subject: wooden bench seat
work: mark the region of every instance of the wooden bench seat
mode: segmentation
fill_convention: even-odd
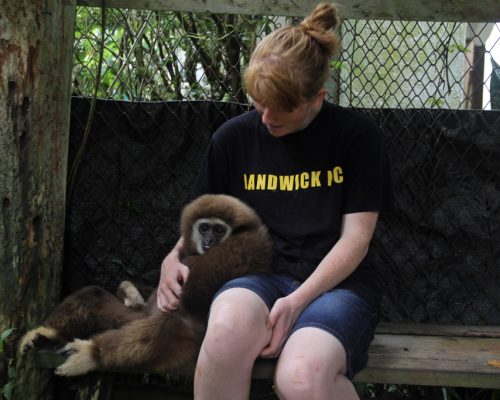
[[[489,388],[500,389],[500,327],[476,327],[381,323],[370,348],[368,366],[356,376],[354,381],[369,383],[385,383],[436,386]],[[268,360],[259,360],[252,373],[255,378],[267,378],[272,379],[275,362]]]
[[[358,382],[403,384],[431,386],[468,387],[500,389],[500,327],[484,326],[450,326],[410,324],[381,323],[369,351],[370,358],[367,367],[354,378]],[[258,360],[253,371],[253,378],[258,379],[272,379],[275,365],[275,360]],[[50,353],[39,351],[37,355],[37,362],[40,367],[54,368],[62,362],[63,358]],[[174,372],[183,375],[192,375],[193,367]]]
[[[355,379],[360,382],[405,384],[437,386],[490,388],[500,389],[500,327],[471,327],[412,325],[387,324],[379,327],[377,334],[370,348],[370,357],[367,367],[357,375]]]

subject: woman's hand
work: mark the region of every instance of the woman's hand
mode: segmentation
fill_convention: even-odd
[[[178,249],[174,248],[171,253],[169,253],[162,263],[160,279],[157,292],[157,305],[160,310],[166,312],[176,310],[179,305],[179,301],[182,291],[182,285],[187,281],[189,273],[189,268],[180,262]]]
[[[264,358],[274,358],[278,356],[287,338],[288,334],[303,308],[297,306],[293,300],[292,294],[291,295],[281,298],[276,301],[269,314],[266,321],[268,329],[272,330],[272,335],[269,343],[261,352],[260,356]]]

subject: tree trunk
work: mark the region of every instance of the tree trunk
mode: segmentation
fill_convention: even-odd
[[[75,17],[75,0],[0,0],[0,248],[0,333],[11,327],[16,329],[6,348],[3,361],[17,369],[14,399],[47,399],[53,397],[47,373],[35,368],[30,358],[16,360],[15,343],[26,330],[35,326],[55,304],[59,297],[62,260],[70,103],[71,67]]]

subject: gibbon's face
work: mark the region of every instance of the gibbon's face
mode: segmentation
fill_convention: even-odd
[[[228,238],[232,231],[232,228],[226,223],[220,219],[216,218],[201,218],[196,221],[193,226],[192,239],[198,254],[203,254],[211,248],[221,243]]]

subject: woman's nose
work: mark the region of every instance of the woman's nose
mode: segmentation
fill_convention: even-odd
[[[262,114],[262,122],[265,124],[270,124],[272,121],[272,114],[269,108],[265,108]]]

